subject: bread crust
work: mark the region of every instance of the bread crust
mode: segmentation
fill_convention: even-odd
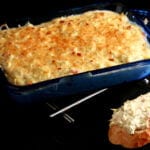
[[[134,134],[129,134],[126,129],[117,125],[114,125],[110,126],[110,127],[108,131],[108,136],[109,140],[112,144],[119,145],[123,146],[123,147],[132,149],[133,148],[138,148],[143,146],[149,143],[150,143],[150,128],[145,129],[137,131],[136,130]]]

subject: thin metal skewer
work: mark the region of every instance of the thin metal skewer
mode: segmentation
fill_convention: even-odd
[[[63,118],[69,122],[70,123],[76,122],[74,121],[76,120],[69,115],[65,113],[63,114]],[[56,110],[59,108],[55,105],[49,104],[51,103],[46,103],[51,109]]]
[[[85,97],[67,106],[63,108],[58,111],[57,111],[49,116],[51,117],[51,118],[56,116],[62,113],[63,113],[68,110],[80,104],[93,97],[107,90],[107,88],[100,90]]]

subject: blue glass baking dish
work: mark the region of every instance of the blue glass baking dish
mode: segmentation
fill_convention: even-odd
[[[40,102],[38,101],[44,102],[49,101],[54,98],[59,98],[70,95],[79,94],[81,93],[93,91],[101,89],[106,88],[120,84],[126,83],[142,79],[150,75],[150,60],[140,60],[142,61],[138,61],[126,64],[111,67],[82,73],[78,74],[45,81],[31,85],[27,86],[16,86],[12,85],[1,75],[3,79],[3,84],[10,98],[18,103],[25,104],[25,103]],[[123,5],[119,3],[111,3],[107,2],[105,3],[98,3],[82,7],[75,8],[63,11],[55,12],[51,13],[50,17],[49,18],[45,18],[45,21],[54,18],[58,16],[70,15],[71,14],[76,14],[90,10],[100,9],[101,10],[112,10],[118,12],[118,13],[123,12],[128,14],[129,18],[142,26],[147,34],[147,36],[148,40],[150,35],[148,30],[148,26],[145,25],[143,20],[142,20],[144,16],[147,17],[145,11],[143,9],[143,12],[142,17],[139,17],[139,11],[141,14],[141,10],[137,10],[135,11],[129,10]],[[39,17],[40,18],[31,18],[27,18],[30,22],[35,24],[44,21],[44,20]],[[20,23],[18,22],[20,21],[16,22],[14,23]],[[25,22],[27,21],[26,19]]]

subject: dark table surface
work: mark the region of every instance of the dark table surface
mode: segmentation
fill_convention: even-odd
[[[111,108],[116,108],[120,106],[125,100],[134,98],[144,93],[148,92],[150,88],[150,84],[146,84],[143,80],[139,81],[117,86],[111,88],[107,91],[75,107],[67,112],[75,121],[71,123],[67,121],[60,115],[54,118],[50,118],[49,116],[53,111],[44,103],[36,103],[24,106],[19,105],[8,97],[7,92],[1,86],[0,101],[0,125],[0,142],[0,149],[5,149],[12,148],[10,149],[31,150],[45,150],[62,148],[67,149],[71,149],[75,148],[77,149],[81,148],[88,149],[100,149],[104,146],[106,149],[117,150],[122,150],[122,147],[110,144],[107,136],[109,120],[112,113]],[[85,95],[79,95],[72,97],[68,97],[61,99],[57,99],[56,104],[60,106],[61,105],[67,103],[64,101],[68,101],[73,99],[77,100]],[[147,145],[140,149],[146,150],[150,149],[149,145]],[[50,105],[52,100],[48,100]]]

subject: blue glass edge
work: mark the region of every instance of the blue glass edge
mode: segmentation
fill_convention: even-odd
[[[79,74],[72,75],[63,77],[50,80],[45,81],[31,85],[25,86],[18,86],[12,85],[8,83],[9,84],[9,88],[21,91],[29,91],[31,90],[40,88],[45,87],[56,85],[60,83],[62,79],[63,80],[72,80],[72,78],[76,78],[78,79],[81,77],[79,76],[84,76],[85,79],[87,79],[92,75],[93,77],[97,75],[97,76],[102,74],[103,73],[107,74],[108,73],[114,72],[115,71],[119,72],[120,70],[125,69],[123,70],[130,68],[130,70],[134,69],[135,67],[140,66],[150,65],[150,59],[146,59],[148,60],[142,60],[138,61],[125,64],[123,64],[115,66],[105,68],[91,71],[84,72]]]

